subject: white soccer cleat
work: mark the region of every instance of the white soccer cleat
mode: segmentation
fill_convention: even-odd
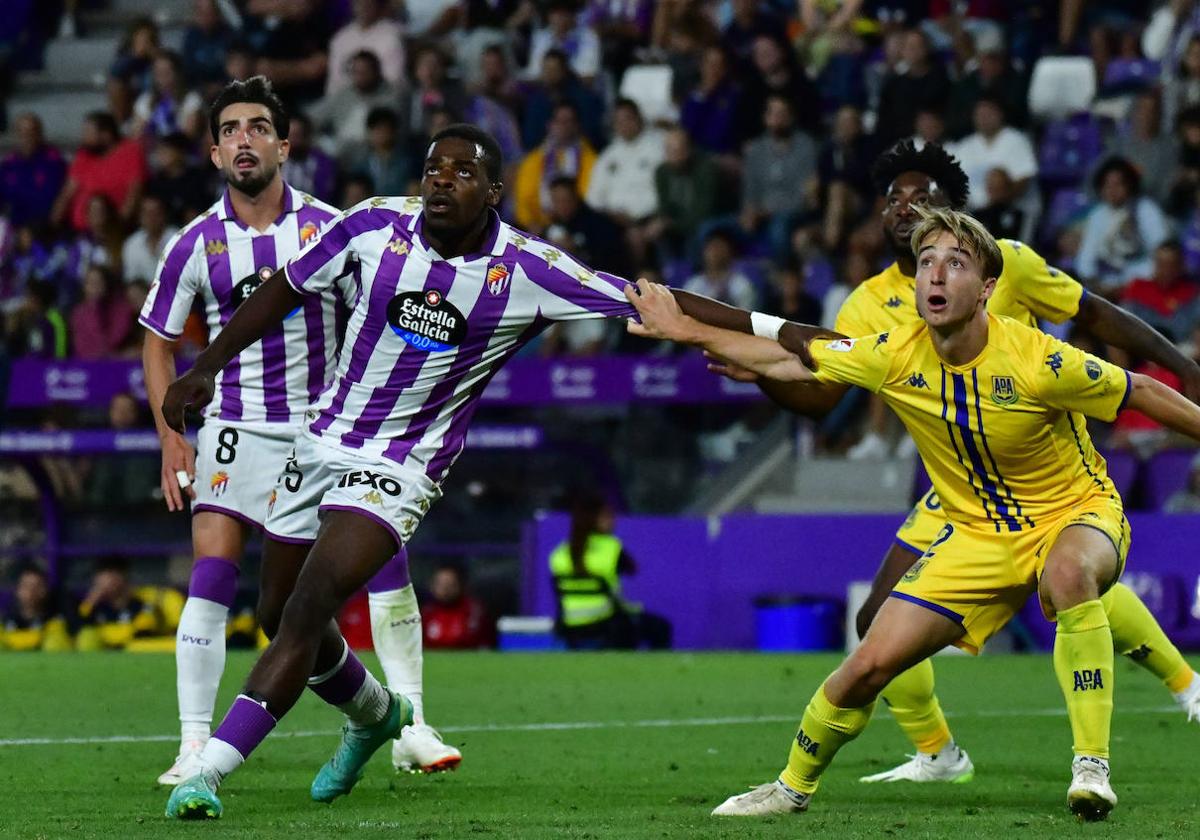
[[[748,792],[730,797],[710,813],[714,816],[764,816],[802,812],[807,810],[812,795],[800,793],[787,788],[781,781],[776,780],[753,788]]]
[[[1082,821],[1100,821],[1106,819],[1109,813],[1117,803],[1117,797],[1111,787],[1109,779],[1110,771],[1108,761],[1101,758],[1089,756],[1075,756],[1072,765],[1072,781],[1068,791],[1068,807]]]
[[[910,756],[910,760],[890,770],[859,778],[860,782],[868,783],[900,781],[962,783],[970,782],[974,776],[973,764],[967,753],[956,745],[951,744],[936,754],[919,753]]]
[[[1194,720],[1200,723],[1200,675],[1194,674],[1191,684],[1183,691],[1174,695],[1176,701],[1186,713],[1189,722]]]
[[[427,724],[421,723],[404,727],[401,732],[401,737],[394,741],[392,752],[392,762],[397,771],[432,773],[453,770],[460,764],[462,759],[461,752],[454,747],[444,743],[439,733]]]
[[[200,755],[206,742],[199,740],[194,740],[181,744],[180,752],[172,766],[158,777],[157,781],[159,785],[173,786],[201,772]]]

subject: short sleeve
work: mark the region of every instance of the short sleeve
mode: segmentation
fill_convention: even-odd
[[[609,317],[626,317],[635,315],[636,311],[625,297],[624,289],[631,281],[615,275],[590,269],[554,247],[522,250],[518,259],[518,265],[534,288],[541,316],[552,321],[562,321]]]
[[[1128,399],[1131,387],[1130,375],[1126,370],[1059,340],[1046,336],[1043,346],[1040,368],[1035,375],[1040,399],[1052,407],[1081,413],[1106,422],[1113,421]]]
[[[1014,293],[1020,303],[1037,317],[1058,324],[1073,318],[1078,312],[1084,292],[1082,285],[1067,273],[1048,264],[1044,258],[1029,246],[1017,241],[1003,240],[1002,246],[1005,263],[1004,271],[1006,283],[1012,283]]]
[[[866,293],[864,286],[860,286],[848,295],[839,308],[834,325],[834,330],[846,336],[856,337],[878,332],[878,330],[872,329],[869,322],[868,310],[874,303]]]
[[[891,355],[888,348],[887,333],[857,338],[845,338],[833,340],[818,340],[809,343],[809,351],[815,366],[814,373],[820,382],[856,385],[877,392],[882,388],[891,365]]]
[[[205,266],[203,252],[197,248],[202,241],[201,232],[202,224],[198,224],[175,235],[169,242],[160,261],[139,318],[141,324],[165,339],[174,340],[181,335],[195,298],[202,287]]]
[[[290,285],[300,294],[319,294],[331,289],[350,269],[357,257],[354,240],[363,234],[384,228],[392,221],[392,214],[376,209],[364,202],[325,225],[317,237],[311,241],[285,265],[285,276]]]

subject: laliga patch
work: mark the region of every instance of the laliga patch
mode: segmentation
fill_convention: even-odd
[[[856,339],[838,339],[827,344],[826,349],[833,352],[849,352],[853,349]]]
[[[419,350],[431,352],[447,351],[460,344],[466,336],[466,318],[460,311],[446,300],[441,292],[433,289],[423,292],[409,292],[397,295],[390,302],[387,309],[388,322],[394,332],[410,345]]]
[[[234,285],[231,296],[231,300],[235,309],[241,306],[277,269],[270,266],[262,266],[254,273],[242,279]],[[302,307],[297,307],[286,315],[284,319],[287,320],[299,312]]]

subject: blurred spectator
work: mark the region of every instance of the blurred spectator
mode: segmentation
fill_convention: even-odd
[[[522,141],[525,148],[530,149],[539,145],[545,138],[546,127],[556,104],[567,102],[574,105],[582,123],[584,133],[592,143],[599,144],[603,134],[604,105],[601,99],[581,82],[569,67],[566,56],[561,50],[554,49],[547,52],[542,61],[540,81],[530,90],[525,98],[522,113]]]
[[[637,49],[648,44],[654,14],[655,0],[588,0],[583,16],[584,23],[596,32],[602,48],[602,64],[618,79],[622,77],[626,69],[635,61]]]
[[[550,183],[550,205],[545,236],[591,268],[628,278],[632,273],[622,229],[606,215],[595,210],[580,198],[578,187],[574,179],[568,176],[558,176]]]
[[[851,249],[843,260],[842,269],[837,275],[837,280],[826,292],[822,299],[821,306],[822,316],[819,323],[824,329],[834,330],[838,313],[849,294],[863,282],[876,273],[869,258],[862,250]]]
[[[1133,279],[1121,294],[1121,305],[1176,341],[1181,341],[1189,337],[1200,316],[1200,288],[1186,273],[1181,245],[1177,240],[1169,239],[1160,244],[1154,251],[1152,276]]]
[[[986,182],[987,205],[975,212],[976,218],[983,223],[990,233],[997,238],[1022,240],[1030,238],[1032,226],[1030,218],[1017,203],[1015,186],[1007,171],[1001,168],[994,168],[987,173]]]
[[[917,113],[915,124],[915,130],[913,138],[914,146],[919,150],[923,148],[926,143],[933,143],[939,145],[946,145],[946,126],[945,119],[939,110],[923,109]]]
[[[354,74],[351,65],[356,55],[364,51],[375,55],[378,60],[380,73],[385,82],[398,90],[405,85],[405,57],[402,25],[390,16],[388,0],[352,0],[353,19],[335,34],[329,43],[329,70],[325,88],[326,97],[352,86]]]
[[[122,507],[136,509],[150,502],[161,492],[160,485],[161,462],[152,454],[126,454],[116,456],[98,456],[93,460],[85,485],[85,497],[95,505],[107,507]],[[143,415],[142,405],[129,393],[118,393],[111,398],[108,409],[109,429],[115,432],[126,432],[142,430],[150,423]]]
[[[1119,288],[1135,277],[1149,276],[1153,272],[1152,257],[1155,249],[1169,237],[1168,221],[1154,200],[1140,194],[1140,177],[1136,169],[1123,158],[1111,158],[1104,163],[1094,176],[1093,185],[1101,200],[1088,212],[1075,268],[1080,279],[1105,293]]]
[[[5,255],[6,268],[11,272],[10,284],[13,291],[21,292],[34,282],[46,282],[56,289],[64,272],[68,254],[54,239],[50,225],[22,225],[15,229],[11,253]],[[8,309],[10,302],[5,300],[4,310]]]
[[[395,112],[388,108],[376,107],[367,115],[367,147],[359,154],[350,168],[355,172],[370,177],[375,193],[379,195],[407,195],[409,185],[411,166],[401,141],[398,118]]]
[[[455,120],[461,119],[467,104],[466,93],[457,81],[449,78],[446,57],[438,47],[428,46],[417,51],[415,58],[413,86],[405,93],[400,112],[401,123],[410,135],[417,137],[430,136],[430,120],[434,111],[441,109],[449,111]]]
[[[188,89],[181,57],[173,51],[161,51],[152,62],[152,85],[139,96],[134,105],[134,117],[135,133],[144,133],[158,138],[178,131],[191,138],[199,137],[203,129],[204,102],[196,91]]]
[[[159,28],[151,17],[138,17],[131,22],[118,49],[114,62],[108,74],[124,82],[136,96],[151,87],[152,63],[160,48]]]
[[[321,0],[247,0],[244,6],[242,30],[257,59],[253,70],[271,79],[275,90],[286,100],[290,99],[305,103],[314,101],[322,95],[328,70],[327,46],[332,35],[325,5]]]
[[[949,98],[950,83],[945,69],[932,53],[928,37],[918,28],[904,33],[900,48],[900,60],[893,71],[884,78],[876,121],[876,139],[885,147],[900,139],[911,136],[914,130],[916,114],[923,109],[943,110]]]
[[[499,45],[492,45],[485,48],[480,55],[477,77],[472,86],[472,91],[476,96],[489,99],[511,112],[510,119],[521,112],[524,97],[513,77],[510,60],[505,48]]]
[[[666,51],[666,60],[672,72],[672,98],[677,102],[682,101],[699,82],[704,49],[719,42],[719,33],[713,20],[701,9],[691,4],[677,3],[660,3],[656,11],[653,39],[655,47]]]
[[[136,130],[134,116],[135,94],[127,82],[119,78],[110,76],[105,83],[105,97],[107,109],[117,124],[119,133],[124,134],[133,134]]]
[[[1200,452],[1191,461],[1186,488],[1171,495],[1166,502],[1163,510],[1167,513],[1200,513]]]
[[[349,208],[376,195],[374,184],[370,177],[364,174],[351,173],[345,178],[341,188],[339,206]]]
[[[528,64],[525,73],[526,78],[537,78],[541,71],[543,58],[548,51],[555,49],[562,51],[568,59],[571,69],[589,86],[601,68],[601,44],[596,32],[588,26],[579,23],[576,0],[549,0],[546,5],[545,25],[535,30],[531,40]]]
[[[743,76],[745,80],[745,124],[742,137],[753,137],[766,129],[763,119],[768,99],[772,96],[783,96],[791,105],[797,128],[815,137],[821,130],[821,107],[820,94],[798,63],[793,52],[780,39],[777,31],[771,34],[759,34],[752,41],[749,69]]]
[[[1165,72],[1162,88],[1163,102],[1163,128],[1168,131],[1173,128],[1180,113],[1190,108],[1200,105],[1200,35],[1193,35],[1188,41],[1178,66]]]
[[[0,161],[0,211],[6,215],[14,226],[42,224],[48,220],[56,197],[61,190],[66,176],[67,164],[58,149],[45,142],[41,119],[33,113],[24,113],[16,117],[14,126],[17,143],[16,149]]]
[[[207,100],[225,80],[225,68],[226,52],[233,39],[233,32],[221,13],[216,0],[194,0],[192,18],[184,33],[182,53],[185,74],[189,83],[200,87],[203,91],[203,98]]]
[[[292,115],[290,121],[288,158],[285,165],[285,177],[288,183],[296,189],[310,194],[324,202],[334,202],[338,173],[338,165],[332,157],[313,144],[313,127],[311,119],[303,111]]]
[[[73,357],[86,360],[110,358],[124,345],[133,329],[136,315],[132,310],[116,276],[106,268],[94,264],[85,272],[82,290],[82,298],[72,311],[70,317],[70,327]]]
[[[73,292],[79,287],[88,268],[93,265],[103,266],[120,276],[122,253],[124,238],[122,228],[110,202],[103,195],[92,195],[87,207],[87,229],[75,239],[69,250],[70,254],[66,268],[66,278],[72,285],[72,289],[60,289],[60,301],[64,292]]]
[[[472,123],[489,132],[497,141],[507,168],[513,167],[523,154],[520,131],[515,115],[519,113],[520,99],[510,73],[507,55],[503,48],[493,45],[485,49],[480,61],[480,77],[474,93],[469,100],[462,118],[467,122]]]
[[[874,201],[874,191],[869,172],[875,155],[871,139],[864,134],[861,113],[854,106],[844,105],[835,113],[831,132],[820,150],[817,167],[819,187],[819,205],[825,208],[822,229],[822,238],[826,247],[832,250],[839,249],[850,225]]]
[[[659,129],[645,127],[640,110],[633,100],[619,99],[613,109],[613,140],[597,157],[587,192],[588,204],[614,218],[621,226],[641,225],[652,217],[658,209],[657,196],[654,187],[654,172],[664,159],[665,137]]]
[[[205,210],[214,202],[216,193],[209,176],[205,170],[193,164],[190,159],[192,144],[184,135],[177,133],[160,139],[154,149],[155,169],[146,186],[146,193],[158,197],[167,208],[169,224],[176,226],[185,224]],[[300,121],[294,117],[293,126]]]
[[[1036,181],[1038,166],[1032,142],[1025,133],[1006,124],[1003,103],[992,97],[983,94],[977,100],[973,113],[975,132],[964,139],[947,147],[959,160],[969,179],[968,208],[978,210],[988,203],[986,181],[988,172],[997,168],[1004,169],[1012,181],[1015,199],[1031,215],[1036,213],[1038,204]]]
[[[78,618],[82,626],[77,637],[77,648],[82,651],[125,648],[134,638],[153,635],[158,631],[159,620],[153,608],[136,597],[129,580],[128,563],[123,558],[112,556],[98,561],[90,588],[78,608]]]
[[[73,647],[66,619],[57,604],[45,572],[33,565],[22,567],[17,573],[12,602],[0,625],[0,649],[10,651],[66,651]]]
[[[1200,10],[1192,0],[1182,0],[1178,2],[1162,2],[1152,14],[1142,34],[1141,47],[1146,57],[1152,60],[1160,61],[1168,72],[1171,66],[1179,63],[1191,40],[1200,30]]]
[[[578,113],[574,105],[563,101],[555,106],[548,124],[545,141],[526,156],[518,167],[514,189],[514,210],[517,225],[536,234],[543,231],[549,219],[550,199],[550,185],[556,178],[564,176],[574,178],[581,194],[586,192],[596,157],[594,149],[581,135]]]
[[[988,96],[1000,102],[1009,122],[1016,126],[1024,126],[1027,121],[1026,80],[1012,66],[1008,59],[999,30],[985,29],[976,34],[975,59],[968,65],[966,73],[953,84],[945,111],[948,120],[947,131],[951,138],[960,139],[971,133],[974,128],[971,119],[975,106],[981,96]]]
[[[719,171],[708,154],[693,148],[690,136],[684,128],[676,126],[667,133],[664,148],[664,162],[655,170],[655,188],[658,204],[658,214],[648,227],[647,233],[650,238],[658,241],[660,247],[674,258],[686,252],[700,227],[713,213],[716,207],[719,184]]]
[[[460,0],[410,0],[404,0],[403,4],[407,14],[407,34],[409,38],[432,40],[449,33],[458,20]]]
[[[429,598],[422,601],[421,614],[424,647],[432,649],[456,649],[487,648],[495,646],[495,623],[482,603],[468,592],[466,572],[458,565],[444,564],[435,569],[429,585]]]
[[[1105,158],[1118,157],[1127,159],[1139,170],[1146,194],[1161,203],[1168,199],[1172,174],[1178,155],[1176,144],[1170,134],[1160,131],[1159,98],[1155,90],[1148,90],[1137,95],[1130,110],[1130,119],[1105,144]]]
[[[464,0],[457,10],[457,29],[454,34],[454,51],[460,78],[468,88],[477,89],[485,72],[482,65],[485,56],[492,48],[498,48],[506,65],[514,62],[513,47],[525,43],[521,30],[533,21],[536,11],[535,5],[524,0]]]
[[[65,359],[69,348],[66,322],[56,305],[58,293],[52,285],[43,281],[34,281],[27,286],[23,300],[10,319],[9,335],[11,355],[47,359]]]
[[[822,307],[821,302],[806,290],[803,270],[794,261],[790,260],[772,270],[768,298],[765,307],[768,312],[791,321],[803,324],[817,325],[821,323]]]
[[[792,227],[799,221],[802,214],[814,206],[817,187],[818,148],[809,135],[796,130],[791,101],[783,96],[773,94],[767,99],[764,120],[766,133],[747,144],[743,163],[740,223],[746,233],[757,234],[762,228],[773,255],[778,258],[786,253]]]
[[[720,47],[713,46],[705,49],[700,67],[700,79],[696,87],[689,92],[682,105],[680,121],[698,147],[717,154],[734,154],[741,138],[742,94],[730,72],[727,56]]]
[[[84,118],[81,144],[68,170],[66,183],[57,198],[51,214],[52,220],[57,223],[64,222],[77,232],[87,229],[87,206],[93,195],[103,195],[117,209],[122,219],[132,221],[147,177],[147,168],[142,146],[135,140],[122,138],[112,115],[105,112],[92,112]]]
[[[736,243],[732,235],[723,229],[717,228],[707,234],[702,251],[700,271],[689,279],[683,287],[687,291],[709,297],[739,308],[751,310],[758,308],[758,291],[751,280],[735,267]]]
[[[756,61],[753,54],[758,48],[757,40],[761,38],[778,39],[785,37],[786,28],[784,20],[771,9],[769,3],[763,3],[758,0],[731,0],[730,7],[731,16],[721,35],[722,46],[738,67],[739,73],[749,70]]]
[[[1197,196],[1200,189],[1200,105],[1183,111],[1179,116],[1176,133],[1177,151],[1178,156],[1172,168],[1173,175],[1171,179],[1166,208],[1174,217],[1189,217],[1197,206]]]
[[[1118,414],[1112,425],[1111,432],[1106,441],[1107,446],[1116,449],[1129,449],[1134,451],[1140,459],[1147,459],[1156,452],[1171,445],[1186,445],[1190,439],[1180,439],[1171,431],[1141,412],[1125,407]],[[1154,379],[1177,391],[1181,389],[1181,381],[1175,373],[1152,363],[1135,363],[1124,353],[1110,346],[1109,353],[1113,362],[1131,371]]]
[[[235,40],[229,47],[225,56],[225,81],[244,81],[255,74],[256,62],[257,58],[254,51],[249,44],[242,40]]]
[[[157,265],[166,244],[179,230],[169,224],[166,203],[158,195],[148,194],[142,198],[139,216],[140,226],[125,241],[122,250],[121,265],[123,279],[127,282],[137,279],[152,282],[155,278]]]
[[[380,108],[390,109],[396,107],[400,94],[399,90],[384,80],[380,70],[380,63],[375,53],[360,51],[351,58],[349,70],[351,85],[327,96],[306,110],[315,128],[319,133],[328,133],[336,147],[338,158],[343,161],[351,160],[362,151],[367,136],[367,116],[372,110]]]

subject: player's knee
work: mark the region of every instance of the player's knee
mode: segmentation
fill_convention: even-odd
[[[1043,598],[1056,610],[1062,610],[1099,597],[1098,585],[1092,572],[1077,558],[1069,557],[1060,557],[1053,563],[1048,565],[1042,577],[1040,589]]]
[[[896,672],[889,659],[880,652],[867,647],[860,647],[844,665],[849,693],[855,700],[855,705],[865,704],[873,700],[894,677]]]
[[[321,586],[305,585],[302,580],[291,594],[283,608],[279,623],[279,631],[287,629],[296,633],[305,635],[318,632],[334,617],[340,604],[328,591],[322,591]]]
[[[284,603],[270,596],[265,591],[260,593],[256,609],[256,618],[260,627],[268,639],[274,639],[278,631],[283,611]]]

